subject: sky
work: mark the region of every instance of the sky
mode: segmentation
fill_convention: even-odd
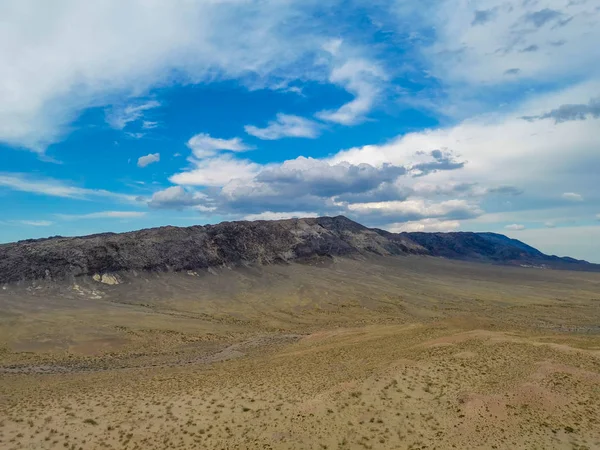
[[[124,231],[166,225],[185,226],[225,221],[344,215],[363,224],[393,231],[488,231],[506,234],[551,254],[600,261],[600,0],[326,0],[91,0],[5,0],[0,7],[0,243],[58,235],[65,236]]]

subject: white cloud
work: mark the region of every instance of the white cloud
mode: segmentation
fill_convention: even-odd
[[[0,142],[40,151],[66,134],[69,125],[85,108],[127,104],[109,120],[119,130],[141,117],[143,104],[131,99],[144,98],[151,88],[234,79],[251,88],[301,90],[291,83],[313,81],[334,83],[356,97],[338,109],[317,114],[324,120],[350,125],[365,119],[371,109],[377,106],[394,75],[407,69],[397,66],[410,65],[409,81],[435,77],[436,91],[427,98],[402,96],[404,101],[447,107],[456,111],[466,111],[465,104],[478,101],[475,87],[485,94],[490,86],[501,85],[509,88],[522,81],[556,82],[597,77],[600,70],[600,28],[597,24],[600,11],[590,1],[548,0],[541,2],[514,0],[491,0],[483,3],[464,0],[442,0],[433,7],[416,2],[361,2],[352,5],[366,16],[386,19],[379,29],[385,29],[390,43],[408,53],[400,58],[392,51],[387,62],[382,61],[386,42],[368,46],[370,37],[356,31],[356,22],[331,22],[331,13],[343,2],[214,0],[201,2],[153,2],[150,8],[145,0],[86,2],[74,0],[58,0],[51,5],[34,0],[0,3],[0,16],[4,18],[1,40],[12,44],[0,48],[3,69],[0,73]],[[498,105],[497,98],[491,94],[489,104]],[[462,100],[448,91],[460,90]],[[549,15],[539,14],[545,10],[554,11]]]
[[[422,156],[436,149],[450,149],[466,163],[464,168],[454,171],[442,171],[430,174],[426,182],[439,185],[451,182],[477,183],[484,188],[506,185],[517,186],[528,194],[546,197],[562,187],[574,188],[584,197],[595,197],[597,175],[595,169],[600,160],[597,149],[600,144],[600,136],[597,132],[598,120],[565,122],[557,125],[547,121],[528,122],[520,117],[546,110],[549,105],[580,102],[593,89],[600,88],[600,83],[586,83],[557,93],[544,95],[522,105],[519,109],[498,114],[478,116],[450,127],[425,130],[406,134],[382,145],[369,145],[341,151],[330,159],[334,162],[347,161],[355,164],[365,162],[375,165],[389,163],[409,166],[419,164],[419,155],[415,154],[416,149],[423,150]],[[565,148],[569,151],[568,160],[577,163],[576,176],[570,171],[565,171]]]
[[[140,218],[145,216],[147,212],[131,211],[103,211],[99,212],[77,215],[65,214],[56,214],[56,217],[65,220],[95,219],[127,219]]]
[[[292,196],[309,193],[315,195],[325,197],[337,196],[347,194],[363,193],[377,188],[384,183],[392,183],[407,172],[403,166],[395,166],[390,164],[379,167],[374,167],[368,164],[359,164],[355,165],[345,162],[332,164],[324,160],[302,157],[297,158],[262,168],[261,172],[255,177],[255,181],[269,185],[276,189],[282,194],[286,193]]]
[[[427,9],[427,15],[422,15],[419,26],[424,27],[428,24],[436,29],[436,41],[426,52],[432,67],[433,74],[450,83],[485,84],[510,84],[520,80],[534,80],[539,82],[597,74],[600,67],[600,49],[595,43],[600,40],[600,30],[597,24],[600,13],[591,3],[565,0],[547,0],[543,2],[524,2],[520,0],[491,0],[484,2],[472,2],[468,0],[444,0],[433,9]]]
[[[169,180],[173,183],[186,186],[223,186],[233,180],[251,180],[259,171],[261,166],[250,161],[237,159],[230,155],[224,154],[212,158],[208,158],[200,160],[192,160],[192,169],[171,176]]]
[[[228,139],[214,138],[207,134],[203,133],[199,133],[188,140],[187,145],[192,151],[193,156],[199,159],[213,156],[220,152],[226,151],[233,152],[245,152],[254,148],[246,144],[239,137]]]
[[[567,193],[563,193],[561,197],[566,200],[577,202],[579,202],[583,201],[583,197],[580,194],[571,192],[565,192]]]
[[[388,217],[393,220],[398,218],[408,221],[414,221],[414,219],[451,217],[464,218],[476,216],[484,213],[477,204],[460,199],[456,199],[439,202],[430,201],[423,199],[418,198],[402,201],[396,201],[348,204],[348,209],[356,214],[369,215],[378,215],[384,218]]]
[[[267,140],[275,140],[288,137],[305,138],[315,138],[319,136],[320,132],[320,125],[313,121],[299,116],[283,114],[276,115],[276,120],[269,122],[266,128],[261,128],[251,125],[246,125],[244,128],[247,133],[260,139]]]
[[[364,120],[367,113],[371,110],[383,91],[387,80],[387,76],[383,69],[376,63],[362,58],[349,58],[334,68],[329,77],[329,82],[339,85],[343,87],[355,96],[353,100],[345,104],[336,110],[330,111],[322,111],[316,114],[319,119],[344,125],[353,125]]]
[[[157,101],[152,100],[141,103],[130,105],[117,107],[113,107],[106,111],[106,121],[112,128],[120,130],[124,129],[130,122],[134,122],[142,119],[146,111],[156,108],[162,105]],[[152,121],[147,123],[153,123]]]
[[[423,219],[423,220],[392,224],[386,227],[388,231],[396,233],[407,232],[447,232],[454,231],[460,227],[460,222],[435,219]]]
[[[61,139],[68,130],[68,126],[85,108],[127,103],[124,99],[142,98],[154,87],[164,87],[175,83],[192,84],[232,79],[252,88],[285,86],[295,79],[325,81],[330,71],[330,65],[313,64],[330,32],[336,34],[330,27],[317,26],[314,10],[317,5],[302,1],[278,2],[259,2],[240,0],[215,0],[199,2],[148,2],[144,0],[109,0],[98,2],[59,0],[51,3],[34,0],[20,0],[16,2],[0,2],[0,15],[3,19],[2,42],[9,43],[0,47],[0,99],[0,142],[43,152],[46,146]],[[116,115],[111,121],[115,127],[122,128],[131,120],[137,120],[136,112],[131,110],[123,116]]]
[[[309,218],[318,217],[318,214],[313,212],[278,212],[267,211],[257,214],[251,214],[244,216],[244,220],[254,221],[255,220],[281,220],[293,218]]]
[[[518,231],[523,230],[526,228],[524,225],[520,224],[513,224],[505,226],[505,229],[514,231]]]
[[[153,163],[159,162],[160,160],[160,155],[159,153],[155,153],[153,154],[149,154],[145,156],[143,156],[139,158],[138,159],[137,165],[142,168],[147,166]]]
[[[205,199],[193,201],[214,213],[234,217],[259,217],[263,213],[284,215],[306,210],[321,215],[345,214],[366,224],[390,229],[423,230],[482,229],[480,224],[497,229],[507,224],[533,223],[542,226],[546,222],[566,224],[570,220],[589,220],[590,212],[586,202],[561,202],[560,192],[575,190],[590,203],[597,197],[595,169],[600,161],[597,151],[600,140],[594,119],[559,123],[522,120],[524,115],[551,109],[557,104],[581,101],[595,84],[587,83],[567,90],[542,96],[525,103],[518,109],[494,115],[478,116],[453,126],[408,133],[382,145],[371,145],[345,150],[325,159],[299,157],[282,163],[262,165],[239,159],[230,154],[199,161],[193,160],[190,170],[170,177],[172,182],[186,186],[207,186]],[[569,149],[569,160],[577,161],[577,170],[565,170],[565,149]]]
[[[201,204],[207,202],[207,198],[204,194],[187,190],[180,186],[173,186],[166,189],[154,193],[148,204],[150,207],[160,209],[164,208],[181,209],[187,207],[195,207],[202,206]],[[210,210],[210,208],[205,208],[205,210]]]
[[[153,129],[159,126],[157,121],[150,121],[144,120],[142,124],[142,128],[145,129]]]
[[[0,187],[5,187],[15,191],[26,192],[40,195],[67,198],[87,200],[94,198],[105,198],[123,202],[134,203],[138,201],[138,197],[130,195],[117,193],[101,189],[88,189],[68,185],[61,181],[50,179],[36,179],[23,174],[9,173],[0,173]]]
[[[555,228],[556,226],[555,222],[551,221],[548,221],[544,223],[544,226],[547,228]]]
[[[21,225],[39,227],[45,227],[50,226],[54,224],[54,222],[45,220],[18,220],[10,222]]]
[[[125,134],[130,137],[134,139],[140,139],[144,137],[145,135],[145,133],[137,132],[126,132]]]

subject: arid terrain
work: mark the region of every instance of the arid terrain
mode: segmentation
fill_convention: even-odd
[[[158,274],[119,274],[102,278],[81,277],[75,282],[39,282],[4,286],[0,293],[0,449],[61,449],[274,448],[320,449],[369,448],[426,449],[465,448],[600,449],[600,274],[497,266],[419,256],[373,257],[315,258],[311,262]]]

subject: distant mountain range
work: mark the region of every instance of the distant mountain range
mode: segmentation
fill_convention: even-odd
[[[252,221],[224,222],[216,225],[196,226],[182,228],[170,226],[117,234],[107,233],[81,237],[54,237],[0,245],[0,284],[44,279],[53,280],[68,279],[80,276],[98,276],[120,272],[165,271],[192,271],[214,267],[271,264],[305,260],[317,257],[349,257],[363,255],[401,256],[420,255],[486,263],[554,269],[600,271],[600,266],[576,259],[546,255],[522,242],[499,234],[463,232],[443,233],[392,233],[378,229],[371,229],[342,216],[271,221]]]

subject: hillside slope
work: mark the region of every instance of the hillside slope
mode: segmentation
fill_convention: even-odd
[[[171,226],[118,234],[110,233],[71,238],[57,237],[0,245],[0,284],[41,279],[63,279],[72,277],[129,271],[180,271],[206,269],[211,267],[268,264],[322,257],[373,255],[393,256],[414,254],[502,264],[534,266],[548,268],[600,271],[600,266],[572,259],[548,256],[519,241],[491,233],[406,233],[396,234],[363,226],[342,216],[272,221],[256,221],[226,222],[215,225],[180,228]]]
[[[372,253],[382,255],[394,255],[427,252],[408,239],[390,240],[371,230],[344,217],[282,220],[278,221],[226,222],[215,225],[186,227],[164,227],[119,234],[102,234],[71,238],[59,237],[0,245],[0,283],[39,279],[60,279],[72,276],[90,275],[123,271],[171,271],[194,270],[226,265],[267,264],[321,256],[346,256],[359,253]]]
[[[492,233],[459,232],[445,233],[430,233],[414,232],[400,234],[404,239],[408,239],[425,248],[429,255],[462,260],[488,262],[500,264],[530,266],[545,268],[573,270],[600,271],[600,265],[588,263],[588,262],[567,257],[560,257],[547,255],[532,247],[520,241],[500,234]]]

